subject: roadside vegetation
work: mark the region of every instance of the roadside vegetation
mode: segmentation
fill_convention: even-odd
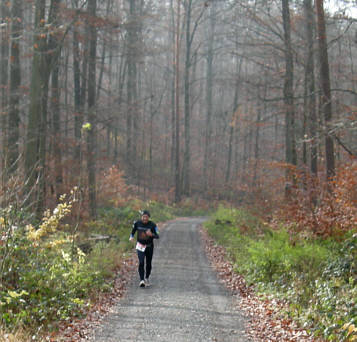
[[[140,209],[146,208],[151,211],[153,219],[157,222],[167,221],[182,213],[192,214],[187,203],[181,207],[171,207],[155,201],[128,200],[125,204],[115,207],[109,205],[98,208],[98,219],[88,220],[77,227],[75,219],[77,208],[76,192],[72,192],[70,196],[63,196],[60,204],[53,211],[47,211],[40,222],[33,221],[29,215],[13,207],[1,211],[0,220],[2,234],[0,242],[0,274],[1,278],[0,299],[0,318],[3,329],[0,340],[27,340],[24,336],[29,335],[32,339],[39,340],[44,333],[55,329],[59,322],[83,315],[92,304],[99,293],[111,290],[115,278],[121,276],[117,271],[121,263],[132,252],[132,244],[129,243],[128,238],[133,221],[140,217]],[[20,339],[18,331],[24,327]]]
[[[321,336],[330,341],[356,341],[357,313],[357,229],[352,229],[337,239],[333,237],[327,238],[319,238],[304,231],[298,233],[291,230],[289,226],[283,224],[274,226],[270,225],[263,220],[250,214],[248,210],[231,208],[220,206],[206,225],[207,230],[217,243],[225,247],[229,256],[234,263],[236,272],[242,274],[250,285],[254,285],[256,291],[264,297],[272,296],[285,302],[286,311],[284,314],[297,321],[316,336]]]

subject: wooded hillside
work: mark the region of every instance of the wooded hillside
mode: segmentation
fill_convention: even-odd
[[[307,193],[312,193],[316,177],[321,180],[332,179],[341,166],[351,163],[356,154],[356,33],[355,20],[347,15],[346,4],[340,3],[340,9],[313,0],[295,1],[212,1],[66,0],[14,0],[1,2],[1,127],[2,203],[10,203],[15,197],[32,208],[40,218],[45,207],[54,205],[59,196],[77,185],[83,189],[84,202],[91,216],[96,217],[97,197],[103,173],[115,164],[124,172],[127,183],[135,186],[137,192],[145,196],[148,191],[177,202],[189,196],[253,203],[256,199],[269,201],[288,194],[297,186]],[[317,199],[314,194],[311,199],[315,204]]]
[[[178,216],[212,215],[206,224],[207,234],[227,252],[220,264],[231,265],[225,276],[234,278],[236,272],[246,279],[250,291],[253,286],[267,295],[279,297],[279,310],[318,339],[355,341],[357,337],[356,301],[357,201],[357,14],[355,1],[290,0],[0,0],[0,310],[0,341],[10,331],[25,327],[24,340],[38,340],[94,307],[99,293],[117,289],[121,295],[126,281],[130,267],[124,265],[133,247],[128,240],[131,225],[142,209],[150,210],[156,222],[163,222]]]

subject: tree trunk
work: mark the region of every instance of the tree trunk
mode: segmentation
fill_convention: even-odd
[[[101,91],[103,78],[105,65],[105,61],[106,55],[107,45],[106,40],[104,40],[102,50],[101,60],[100,67],[97,89],[96,98],[96,102],[99,102],[100,95]]]
[[[127,65],[127,61],[123,58],[121,61],[119,68],[118,83],[119,83],[118,90],[118,102],[119,108],[121,108],[123,100],[124,87],[125,83],[126,71]],[[114,145],[114,164],[118,164],[119,152],[119,143],[118,139],[119,129],[119,118],[115,118],[114,135],[115,142]]]
[[[22,34],[22,0],[14,0],[12,8],[11,47],[10,70],[10,101],[8,125],[8,145],[7,143],[9,172],[11,173],[16,171],[18,167],[19,157],[19,136],[20,114],[20,107],[19,109],[21,94],[20,86],[21,84],[21,72],[20,49],[20,38]]]
[[[2,116],[1,120],[2,136],[2,143],[3,149],[1,158],[2,160],[2,184],[3,192],[6,192],[6,179],[9,172],[9,167],[7,145],[7,140],[8,112],[7,114],[8,106],[8,82],[9,76],[8,72],[9,58],[9,32],[7,18],[9,18],[11,14],[7,5],[9,1],[5,0],[1,0],[1,21],[2,25],[6,25],[1,29],[1,62],[0,66],[1,70],[1,103],[2,111],[1,109]]]
[[[317,17],[317,32],[319,48],[320,70],[320,76],[322,93],[321,100],[321,109],[323,113],[326,127],[325,138],[326,169],[327,180],[330,180],[334,177],[335,173],[334,142],[330,132],[331,128],[332,112],[329,65],[328,56],[327,45],[326,30],[323,0],[317,0],[315,1]]]
[[[186,32],[186,50],[185,63],[184,86],[184,100],[185,106],[184,108],[185,112],[184,116],[185,136],[185,146],[183,168],[183,193],[188,196],[190,192],[190,127],[190,78],[191,56],[191,48],[192,44],[191,31],[191,20],[192,0],[188,0],[185,4]]]
[[[171,130],[172,128],[171,135],[171,176],[173,180],[175,179],[174,174],[175,176],[175,165],[176,161],[175,156],[176,151],[175,147],[176,139],[175,132],[176,134],[175,127],[175,122],[176,118],[175,111],[175,92],[176,76],[175,74],[176,70],[175,66],[176,60],[175,51],[176,47],[175,26],[175,18],[174,11],[173,0],[170,0],[170,4],[171,20],[170,19],[171,28],[169,31],[169,38],[172,42],[172,71],[171,88],[171,92],[170,96],[171,100]]]
[[[246,127],[243,140],[243,149],[242,164],[243,162],[242,169],[241,182],[244,183],[246,182],[247,176],[247,172],[246,174],[248,164],[249,144],[249,138],[251,134],[252,130],[250,126]]]
[[[233,140],[237,140],[237,131],[236,127],[238,124],[237,112],[238,110],[239,88],[240,82],[240,74],[243,58],[238,59],[237,56],[235,63],[236,70],[235,71],[235,78],[236,76],[234,91],[233,108],[232,115],[232,119],[230,131],[229,143],[228,158],[226,175],[225,180],[228,184],[230,177],[231,173],[231,169],[233,150],[233,146],[235,146],[235,172],[238,168],[238,146],[236,143],[234,144]],[[238,44],[236,41],[236,48],[238,51]]]
[[[314,45],[313,41],[314,33],[314,15],[312,3],[312,0],[304,0],[304,9],[306,21],[306,32],[307,52],[305,72],[305,81],[306,103],[306,112],[308,117],[307,120],[309,129],[309,133],[311,141],[310,146],[310,169],[312,174],[316,176],[318,171],[317,166],[317,158],[318,154],[317,147],[317,123],[316,106],[315,85],[315,81],[314,50]]]
[[[113,72],[114,74],[113,67],[113,57],[111,53],[109,57],[108,78],[108,96],[107,100],[108,106],[109,108],[112,104],[113,92],[112,93],[113,85]],[[110,159],[113,149],[113,140],[112,138],[114,130],[113,129],[113,124],[115,124],[114,120],[111,117],[110,121],[110,125],[108,122],[107,127],[108,144],[107,147],[107,158]],[[112,38],[110,38],[111,43],[112,42]],[[108,11],[108,15],[109,17],[109,13]]]
[[[83,120],[83,116],[81,102],[81,82],[80,59],[79,36],[78,28],[76,24],[74,24],[73,33],[73,71],[74,93],[74,136],[75,142],[74,159],[80,168],[80,161],[81,141]],[[78,1],[76,1],[76,6],[78,9]]]
[[[295,118],[294,103],[293,84],[294,76],[293,55],[291,41],[291,26],[289,4],[289,0],[282,0],[282,11],[284,31],[285,59],[285,68],[284,95],[284,101],[286,113],[285,118],[286,131],[285,132],[285,151],[286,163],[292,165],[297,165],[297,159],[295,143]],[[286,177],[287,183],[292,183],[294,180],[291,171],[287,170]]]
[[[230,178],[230,174],[232,158],[233,143],[234,129],[234,125],[232,121],[229,126],[229,135],[228,150],[227,165],[225,177],[225,183],[228,184]]]
[[[149,183],[149,187],[150,191],[153,191],[153,126],[154,112],[153,101],[154,97],[152,94],[150,97],[150,129],[149,148],[149,176],[150,178]],[[153,91],[153,87],[151,83],[151,91]]]
[[[54,67],[52,74],[52,94],[51,103],[53,123],[53,131],[52,135],[53,139],[54,168],[55,184],[55,190],[57,201],[63,193],[63,179],[62,156],[62,150],[61,146],[62,142],[61,135],[60,112],[60,98],[59,75],[59,66],[57,63]]]
[[[213,95],[213,67],[214,51],[213,53],[214,45],[214,34],[216,21],[215,12],[215,5],[213,1],[210,6],[209,19],[209,28],[208,45],[207,58],[206,81],[206,107],[207,113],[206,118],[205,141],[204,160],[203,171],[204,187],[204,191],[207,191],[209,184],[209,176],[208,171],[210,167],[211,150],[212,128],[212,123],[213,101],[212,97]]]
[[[47,95],[44,94],[47,88],[46,83],[49,77],[47,67],[44,61],[44,56],[46,45],[46,41],[41,36],[45,20],[45,12],[46,0],[36,0],[35,7],[35,29],[37,33],[34,39],[34,53],[32,63],[32,70],[30,88],[30,95],[29,116],[27,130],[27,136],[25,158],[26,181],[27,193],[32,193],[37,196],[28,196],[28,204],[33,205],[32,201],[38,200],[39,194],[44,189],[34,188],[37,182],[40,184],[39,180],[43,177],[43,170],[39,169],[43,167],[44,161],[41,160],[40,147],[44,143],[45,133],[43,130],[45,127],[43,120],[46,119],[44,105],[44,99]],[[36,203],[37,211],[37,215],[41,217],[41,208],[44,203]]]
[[[87,134],[87,166],[88,178],[89,204],[90,214],[92,218],[96,218],[97,214],[96,187],[96,109],[96,63],[97,41],[97,33],[95,24],[97,3],[96,0],[88,0],[88,8],[87,6],[88,13],[91,17],[90,23],[88,28],[89,34],[89,52],[88,75],[88,121],[91,125],[91,126]]]
[[[137,96],[137,67],[136,63],[137,53],[137,19],[136,0],[129,0],[130,8],[130,15],[128,20],[127,29],[127,59],[128,67],[127,90],[127,105],[126,150],[126,155],[127,163],[132,167],[135,165],[136,155],[134,155],[134,147],[135,143],[133,139],[136,132],[133,132],[133,125],[135,120],[135,116]]]
[[[257,177],[258,179],[257,173],[258,169],[259,149],[260,130],[261,114],[261,108],[257,108],[256,124],[255,131],[254,153],[254,167],[252,185],[253,187],[257,187]],[[258,88],[258,93],[259,91],[259,86]]]
[[[32,71],[30,89],[30,104],[25,157],[25,167],[27,182],[27,193],[34,191],[36,196],[28,196],[28,204],[30,200],[36,200],[36,213],[38,218],[42,217],[45,200],[46,187],[45,176],[47,131],[47,106],[49,82],[50,75],[52,68],[57,62],[60,50],[57,44],[57,40],[54,36],[50,34],[47,42],[48,35],[44,34],[46,19],[46,0],[36,0],[35,7],[35,28],[37,33],[34,39],[34,54],[32,64]],[[57,19],[61,0],[51,0],[47,23],[55,28],[58,23]],[[36,192],[34,188],[36,184]]]
[[[175,77],[175,101],[176,105],[175,109],[176,113],[176,128],[175,139],[176,137],[175,146],[175,202],[177,203],[181,201],[181,193],[180,170],[180,104],[180,57],[180,35],[181,13],[181,1],[177,0],[177,14],[176,37],[176,50]]]

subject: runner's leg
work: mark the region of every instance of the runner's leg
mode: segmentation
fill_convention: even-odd
[[[146,258],[146,278],[148,279],[151,273],[152,266],[152,262],[154,246],[153,245],[151,246],[146,248],[145,252]]]
[[[139,271],[140,280],[144,280],[144,264],[145,256],[146,252],[142,252],[138,250],[137,251],[139,262],[138,273]]]

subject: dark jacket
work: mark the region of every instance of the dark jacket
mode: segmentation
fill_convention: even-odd
[[[159,233],[158,228],[154,222],[150,221],[149,221],[145,224],[140,220],[135,222],[134,222],[132,230],[130,237],[134,237],[134,236],[137,231],[137,241],[142,244],[148,246],[154,245],[153,244],[153,239],[159,239]],[[149,230],[152,232],[153,236],[151,237],[145,234]]]

